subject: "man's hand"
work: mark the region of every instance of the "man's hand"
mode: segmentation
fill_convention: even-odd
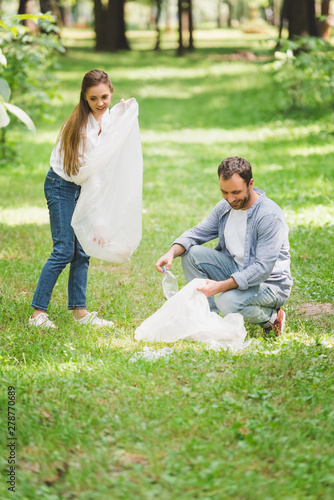
[[[158,260],[155,265],[155,266],[158,271],[158,272],[163,273],[163,271],[162,267],[166,267],[168,271],[172,265],[173,259],[174,258],[172,252],[171,254],[170,249],[168,252],[158,259]]]
[[[174,258],[178,256],[183,254],[185,252],[185,248],[181,245],[177,244],[174,244],[163,256],[159,258],[155,265],[155,266],[158,271],[158,272],[163,273],[163,271],[162,267],[166,266],[168,271],[172,265]]]
[[[200,291],[207,297],[210,297],[219,293],[225,292],[231,289],[239,288],[238,287],[238,285],[235,280],[232,277],[228,279],[223,281],[206,280],[206,284],[201,288],[196,289]]]
[[[207,279],[209,280],[206,280],[206,284],[202,288],[198,288],[196,289],[202,292],[203,292],[206,297],[210,297],[216,294],[221,293],[221,284],[224,282],[219,282],[212,280]]]

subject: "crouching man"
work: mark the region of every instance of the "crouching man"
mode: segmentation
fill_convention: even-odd
[[[281,308],[289,297],[292,285],[290,270],[290,262],[288,228],[283,212],[277,204],[268,198],[262,190],[253,187],[254,183],[251,166],[245,159],[237,157],[225,158],[218,168],[220,187],[223,198],[215,207],[208,217],[196,226],[188,230],[175,240],[171,247],[156,263],[157,271],[162,272],[162,267],[171,268],[174,258],[182,255],[182,265],[187,283],[195,278],[206,278],[206,285],[201,290],[208,298],[211,311],[224,314],[239,313],[243,315],[245,322],[260,325],[266,333],[272,330],[278,335],[284,333],[285,313]],[[216,238],[219,240],[216,248],[212,249],[201,245]],[[218,294],[217,300],[213,297]]]

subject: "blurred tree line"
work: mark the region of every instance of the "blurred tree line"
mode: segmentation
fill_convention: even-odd
[[[12,7],[15,2],[8,0],[0,0],[0,147],[4,157],[7,150],[5,133],[8,125],[12,122],[8,112],[14,115],[13,124],[18,119],[31,130],[35,128],[30,118],[40,117],[45,120],[53,119],[48,114],[49,105],[55,94],[55,85],[53,74],[58,54],[66,52],[62,46],[59,26],[67,23],[66,7],[75,9],[83,1],[89,8],[96,32],[96,51],[113,51],[130,48],[126,37],[125,6],[126,0],[18,0],[14,11],[16,15],[2,17],[1,8],[6,3]],[[334,65],[333,48],[328,39],[330,34],[329,29],[330,0],[212,0],[211,5],[216,1],[217,13],[217,26],[219,26],[219,9],[223,3],[228,9],[227,24],[233,26],[232,21],[237,21],[244,16],[256,20],[260,11],[267,21],[277,26],[281,37],[284,25],[288,30],[288,39],[281,41],[275,55],[276,59],[269,69],[273,71],[274,78],[282,88],[282,107],[286,109],[317,105],[332,105],[334,101]],[[160,21],[163,10],[166,24],[168,8],[174,1],[174,10],[178,32],[178,55],[194,50],[193,23],[194,5],[201,0],[132,0],[131,6],[140,3],[150,7],[155,14],[154,20],[157,33],[155,49],[160,50]],[[29,111],[29,117],[24,110]]]
[[[237,21],[243,18],[253,19],[260,15],[270,23],[278,26],[281,37],[284,26],[288,27],[289,39],[299,36],[312,36],[328,38],[330,27],[328,20],[331,0],[212,0],[216,4],[217,18],[217,26],[221,26],[221,9],[223,4],[227,13],[227,25],[232,27],[233,19]],[[85,0],[90,6],[94,19],[94,27],[96,35],[96,51],[114,51],[130,48],[126,36],[125,4],[127,0]],[[185,51],[194,49],[194,27],[193,16],[194,6],[201,6],[201,0],[131,0],[139,3],[149,5],[155,9],[155,23],[157,35],[155,48],[159,51],[161,30],[160,25],[162,11],[168,11],[171,4],[175,4],[177,11],[178,37],[178,54],[182,55]],[[42,13],[51,12],[57,19],[59,25],[66,24],[66,11],[77,8],[84,0],[17,0],[17,13],[22,14],[36,13],[36,8]],[[1,5],[9,2],[9,0],[0,0],[0,12]]]

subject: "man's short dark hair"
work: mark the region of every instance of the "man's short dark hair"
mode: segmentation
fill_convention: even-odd
[[[218,168],[218,177],[222,176],[224,180],[228,180],[236,173],[246,181],[247,187],[252,177],[252,170],[251,166],[249,162],[243,158],[234,156],[236,157],[231,157],[224,159]]]

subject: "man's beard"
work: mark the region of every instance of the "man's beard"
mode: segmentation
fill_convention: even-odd
[[[248,188],[247,195],[247,196],[241,200],[238,201],[234,207],[231,203],[230,206],[235,210],[240,210],[244,208],[249,203],[251,195],[250,196],[250,191]]]

